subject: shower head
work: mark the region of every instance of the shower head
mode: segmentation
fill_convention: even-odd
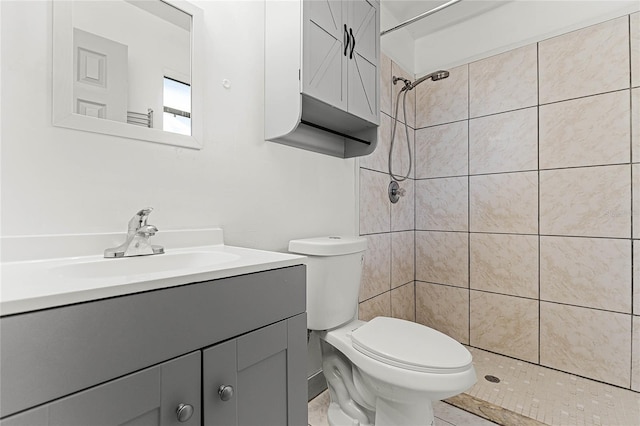
[[[410,88],[408,89],[412,89],[424,81],[430,79],[433,81],[437,81],[449,77],[449,71],[444,70],[441,70],[437,71],[422,77],[410,84]]]
[[[433,73],[432,74],[432,81],[435,81],[447,78],[448,76],[449,78],[449,72],[445,70],[441,70]]]

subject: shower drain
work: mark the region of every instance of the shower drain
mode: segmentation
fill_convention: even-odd
[[[492,375],[487,375],[483,377],[488,381],[494,383],[499,383],[500,381],[501,380],[497,377]]]

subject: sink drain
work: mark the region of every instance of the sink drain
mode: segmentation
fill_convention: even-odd
[[[487,375],[483,377],[488,381],[494,383],[499,383],[500,381],[501,380],[497,377],[492,375]]]

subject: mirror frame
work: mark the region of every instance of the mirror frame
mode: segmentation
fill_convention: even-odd
[[[203,11],[185,0],[161,0],[166,3],[192,16],[191,47],[191,99],[192,107],[191,136],[168,132],[159,129],[143,127],[121,122],[86,116],[74,113],[73,95],[73,23],[72,0],[53,1],[53,37],[52,90],[53,108],[52,121],[55,126],[140,140],[201,150],[203,131],[204,51],[203,47],[204,33]]]

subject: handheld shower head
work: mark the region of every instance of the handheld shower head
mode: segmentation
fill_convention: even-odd
[[[433,81],[437,81],[449,77],[449,71],[444,70],[441,70],[434,72],[422,77],[418,79],[412,83],[410,89],[412,89],[424,81],[430,79]]]
[[[433,73],[432,74],[432,81],[435,81],[447,78],[448,76],[449,78],[449,71],[444,70],[440,70]]]

